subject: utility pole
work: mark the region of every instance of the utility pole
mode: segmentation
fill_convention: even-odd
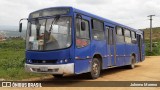
[[[151,15],[147,16],[151,18],[149,19],[150,21],[150,52],[152,52],[152,19],[153,21],[152,17],[156,15]]]

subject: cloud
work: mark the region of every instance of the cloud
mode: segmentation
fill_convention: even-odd
[[[101,5],[106,3],[109,2],[108,0],[76,0],[76,3],[81,4],[92,5],[96,5],[101,4]],[[110,0],[111,3],[113,1],[111,0]]]
[[[50,7],[61,6],[72,6],[85,11],[89,12],[108,19],[130,26],[134,28],[145,28],[149,27],[149,21],[147,16],[150,14],[156,14],[157,17],[154,18],[153,25],[156,26],[160,26],[160,12],[159,14],[160,8],[160,0],[0,0],[0,12],[1,10],[0,17],[0,25],[10,25],[17,26],[20,19],[21,18],[28,17],[29,13],[30,13],[39,9]]]

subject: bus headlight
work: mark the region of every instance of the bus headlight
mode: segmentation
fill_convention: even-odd
[[[32,60],[28,59],[30,60],[27,60],[30,65],[32,62]]]
[[[61,60],[58,61],[59,64],[68,63],[68,59],[63,59]]]
[[[65,63],[69,62],[67,61],[69,60],[65,59]]]
[[[63,62],[63,60],[60,60],[61,65]]]

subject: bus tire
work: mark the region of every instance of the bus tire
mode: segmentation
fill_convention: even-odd
[[[134,56],[132,56],[131,59],[131,64],[129,65],[129,69],[134,69],[135,67],[135,61],[136,61]]]
[[[58,75],[53,75],[55,79],[56,78],[62,78],[63,76],[63,74],[56,74]]]
[[[100,62],[97,58],[93,58],[91,65],[91,70],[89,74],[89,77],[92,79],[97,79],[100,75]]]

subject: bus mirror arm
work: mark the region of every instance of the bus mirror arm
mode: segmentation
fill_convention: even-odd
[[[80,23],[79,26],[81,23],[81,30],[84,31],[86,30],[86,25],[84,21],[83,22],[81,14],[77,14],[76,17],[76,18],[80,19]]]
[[[19,32],[22,32],[22,23],[20,23],[19,26]]]
[[[24,19],[20,19],[19,24],[19,32],[22,32],[22,22],[20,21],[27,20],[29,19],[27,18],[22,18]]]

